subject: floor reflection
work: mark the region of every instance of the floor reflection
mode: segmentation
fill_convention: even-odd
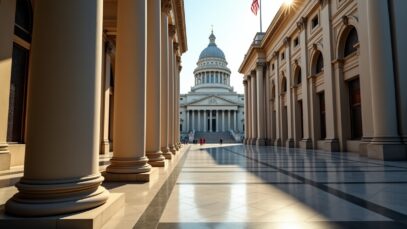
[[[189,152],[186,161],[160,220],[159,228],[212,228],[302,228],[357,227],[376,228],[382,224],[386,228],[404,228],[407,221],[407,162],[382,162],[361,158],[355,154],[331,153],[320,151],[237,145],[210,145],[206,147],[196,146]]]

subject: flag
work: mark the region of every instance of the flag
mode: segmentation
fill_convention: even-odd
[[[251,10],[256,16],[259,9],[259,4],[258,0],[253,0],[251,7]]]

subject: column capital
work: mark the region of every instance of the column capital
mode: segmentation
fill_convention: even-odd
[[[266,65],[266,61],[264,60],[258,60],[256,63],[256,69],[259,68],[264,68]]]
[[[305,30],[307,22],[307,18],[305,17],[301,17],[299,21],[297,23],[297,28],[301,31]]]
[[[169,14],[172,9],[172,5],[171,0],[162,0],[161,5],[161,9],[162,13],[164,13],[168,15],[169,15]]]
[[[174,25],[168,25],[169,34],[170,38],[174,38],[174,37],[176,33],[176,26]]]
[[[321,8],[323,8],[329,4],[329,0],[319,0],[319,5],[320,3]]]

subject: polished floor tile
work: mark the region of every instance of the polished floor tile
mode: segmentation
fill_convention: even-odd
[[[349,153],[328,153],[323,151],[237,145],[213,145],[204,146],[193,146],[187,155],[171,193],[166,197],[168,199],[159,221],[158,228],[407,228],[407,162],[385,162],[372,160]]]

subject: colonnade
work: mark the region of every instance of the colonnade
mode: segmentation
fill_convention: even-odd
[[[101,109],[102,85],[103,64],[107,60],[115,63],[113,123],[113,156],[104,176],[109,181],[148,181],[153,166],[165,166],[165,158],[171,159],[181,147],[179,140],[179,77],[181,56],[186,50],[186,39],[180,32],[183,28],[183,21],[176,21],[173,17],[179,12],[173,12],[171,0],[153,0],[117,1],[117,30],[114,59],[106,58],[102,62],[103,50],[103,0],[57,2],[44,0],[36,1],[34,15],[34,29],[31,46],[30,71],[27,100],[26,150],[23,176],[17,184],[18,192],[5,205],[6,212],[18,216],[46,216],[69,213],[93,208],[104,204],[109,197],[109,193],[101,184],[104,179],[99,170],[99,152],[101,139],[107,139],[107,130],[101,137],[101,123],[105,129],[107,121],[101,122],[100,112],[107,114],[108,108]],[[1,144],[1,151],[7,152],[7,145]],[[57,32],[62,28],[64,32]]]
[[[230,85],[230,78],[228,73],[220,72],[212,72],[204,71],[206,72],[196,73],[195,76],[195,85],[214,83],[215,84],[221,84]]]
[[[225,110],[210,109],[206,110],[186,110],[186,128],[187,132],[194,130],[200,132],[223,132],[231,130],[236,132],[240,132],[238,124],[238,110]]]

